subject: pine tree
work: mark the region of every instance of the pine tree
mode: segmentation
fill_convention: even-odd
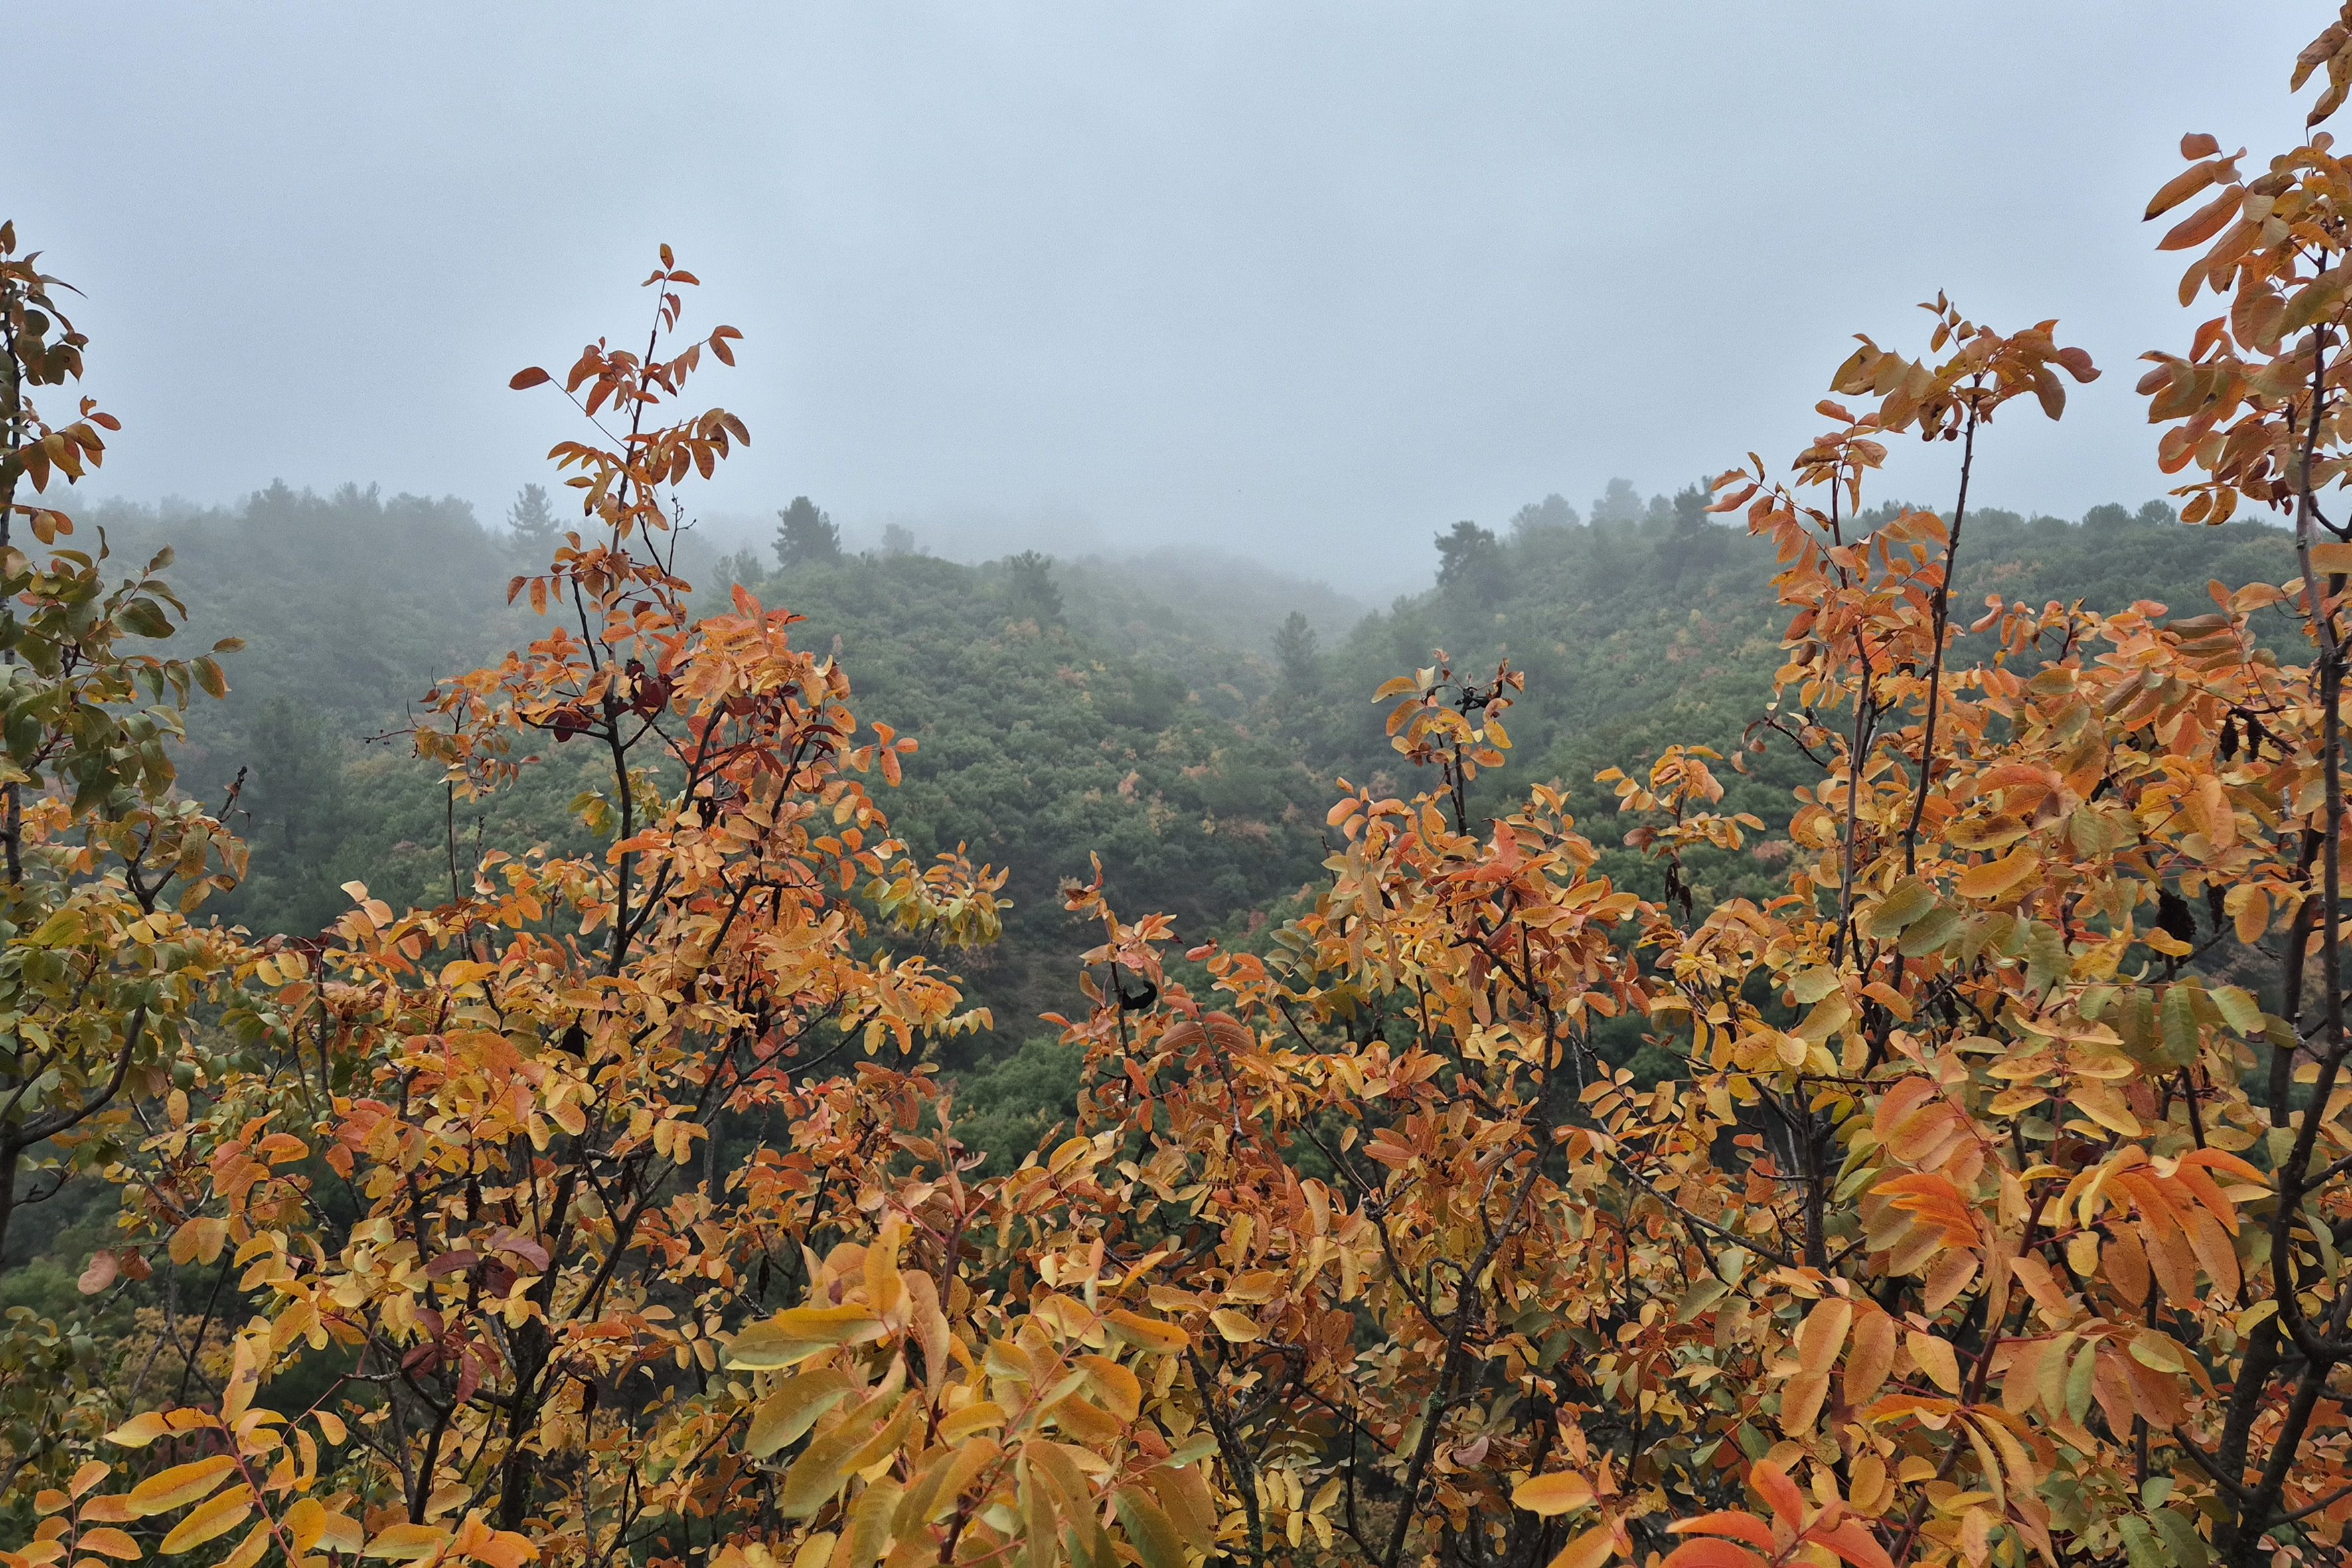
[[[565,531],[551,504],[545,488],[535,483],[523,486],[508,515],[509,539],[517,552],[536,561],[548,558]]]
[[[1311,689],[1318,682],[1319,659],[1315,631],[1301,612],[1292,611],[1272,640],[1286,686],[1293,690]]]
[[[816,508],[807,496],[795,497],[790,507],[777,512],[781,523],[772,542],[780,565],[787,569],[805,563],[838,561],[842,553],[838,529],[826,513]]]

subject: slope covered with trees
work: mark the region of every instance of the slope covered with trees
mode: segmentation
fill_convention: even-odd
[[[1068,1005],[1081,937],[1059,909],[1056,889],[1100,856],[1121,900],[1171,912],[1186,933],[1224,932],[1312,880],[1327,850],[1322,814],[1334,778],[1395,781],[1395,762],[1367,692],[1443,647],[1466,671],[1508,658],[1530,679],[1515,721],[1519,769],[1559,782],[1582,816],[1615,809],[1594,774],[1684,741],[1731,753],[1768,701],[1778,638],[1771,547],[1705,514],[1696,488],[1643,500],[1621,480],[1590,525],[1559,500],[1529,505],[1504,530],[1471,529],[1471,566],[1439,552],[1433,586],[1368,616],[1325,590],[1234,561],[1165,551],[1130,562],[961,563],[911,552],[729,563],[685,539],[681,570],[712,584],[697,603],[718,604],[733,581],[809,618],[803,635],[846,661],[863,708],[918,740],[896,816],[925,853],[963,845],[1012,872],[1006,941],[965,961],[1000,1026],[972,1048],[990,1058],[1037,1033],[1036,1015]],[[257,931],[308,936],[332,924],[354,879],[399,904],[447,889],[452,826],[462,853],[479,837],[585,843],[571,805],[587,785],[570,749],[546,747],[550,766],[458,814],[402,735],[431,683],[527,638],[529,622],[491,588],[547,542],[543,527],[486,531],[463,504],[347,489],[326,498],[271,487],[236,510],[196,512],[102,504],[89,513],[129,553],[171,545],[194,637],[242,636],[227,701],[192,715],[180,766],[215,798],[246,773],[236,805],[254,855],[248,877],[217,908]],[[2154,504],[2097,509],[2082,522],[1978,511],[1958,592],[2118,610],[2141,598],[2193,607],[2209,582],[2284,577],[2287,538],[2259,521],[2189,531]],[[1752,777],[1727,781],[1739,809],[1780,813],[1797,775],[1769,753]],[[1754,895],[1771,873],[1767,862],[1701,854],[1703,889]],[[1612,846],[1612,871],[1639,886],[1656,874]],[[374,551],[419,563],[415,573],[370,574]]]

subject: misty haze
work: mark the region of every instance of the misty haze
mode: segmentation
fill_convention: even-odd
[[[2352,174],[2329,129],[2352,89],[2352,3],[1738,6],[906,4],[50,7],[13,16],[1,53],[26,99],[0,261],[0,1568],[175,1559],[203,1568],[2342,1568],[2351,1522],[2352,1111],[2343,730],[2352,653]]]

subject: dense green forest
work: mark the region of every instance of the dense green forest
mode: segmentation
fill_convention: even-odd
[[[918,737],[904,786],[886,796],[897,828],[921,855],[959,846],[1011,872],[1005,940],[961,969],[997,1027],[950,1052],[977,1148],[1020,1151],[1067,1107],[1077,1064],[1037,1015],[1076,1009],[1076,956],[1095,939],[1063,915],[1055,889],[1099,856],[1119,908],[1171,911],[1181,937],[1247,942],[1318,872],[1335,779],[1397,783],[1373,688],[1445,652],[1467,673],[1508,658],[1528,679],[1510,719],[1517,755],[1496,788],[1530,775],[1561,782],[1604,845],[1614,799],[1594,773],[1642,764],[1673,741],[1734,752],[1769,700],[1779,629],[1769,548],[1706,512],[1696,487],[1643,500],[1621,480],[1584,514],[1555,495],[1492,529],[1462,522],[1438,538],[1430,586],[1369,613],[1319,584],[1240,561],[1168,551],[1124,560],[955,562],[909,551],[718,553],[687,533],[679,566],[714,601],[735,581],[807,616],[807,645],[840,651],[861,712]],[[275,486],[231,510],[101,505],[83,514],[125,561],[170,543],[193,642],[242,634],[228,700],[192,709],[182,783],[220,799],[235,783],[253,858],[246,884],[207,907],[259,932],[316,933],[345,906],[352,879],[396,905],[439,897],[478,829],[491,842],[586,843],[569,814],[584,773],[562,752],[488,803],[453,805],[435,773],[410,756],[408,704],[437,677],[477,665],[533,635],[529,613],[504,605],[503,584],[546,541],[481,524],[465,504],[346,488],[327,497]],[[2256,522],[2189,530],[2154,503],[2096,508],[2080,521],[1979,509],[1964,523],[1958,599],[2083,600],[2104,610],[2151,596],[2194,615],[2210,581],[2281,581],[2294,574],[2286,534]],[[12,1237],[0,1302],[69,1310],[74,1272],[107,1222],[68,1198],[29,1213]],[[1780,823],[1800,766],[1783,746],[1729,773],[1727,806]],[[1784,848],[1769,837],[1738,856],[1696,852],[1699,899],[1762,894]],[[1655,863],[1615,850],[1610,873],[1654,894]],[[1619,1020],[1608,1046],[1643,1068],[1639,1023]]]
[[[734,581],[808,617],[805,645],[839,651],[865,717],[916,736],[921,747],[890,803],[898,830],[924,856],[959,845],[1013,873],[1007,938],[965,975],[998,1026],[951,1065],[974,1069],[1043,1032],[1036,1015],[1073,1004],[1075,955],[1090,938],[1067,927],[1055,892],[1099,854],[1120,908],[1171,911],[1184,935],[1242,935],[1316,874],[1335,779],[1391,780],[1396,764],[1369,693],[1444,649],[1466,674],[1507,659],[1528,675],[1509,775],[1562,782],[1588,816],[1614,810],[1594,773],[1643,763],[1674,740],[1732,752],[1769,700],[1778,630],[1769,547],[1706,512],[1697,486],[1643,499],[1621,479],[1582,511],[1553,495],[1492,529],[1464,521],[1436,538],[1430,586],[1370,613],[1319,584],[1236,559],[1171,550],[1119,560],[1018,556],[972,566],[908,549],[847,553],[821,511],[817,543],[792,544],[789,510],[772,550],[719,554],[687,531],[678,567],[715,604]],[[407,705],[436,678],[482,662],[533,636],[529,611],[504,605],[504,582],[544,557],[553,523],[529,491],[501,528],[483,527],[466,504],[346,488],[325,497],[278,485],[221,510],[105,505],[88,514],[126,558],[170,543],[194,640],[241,634],[229,700],[192,710],[185,785],[225,794],[240,771],[252,875],[216,908],[257,931],[316,932],[341,912],[355,879],[397,906],[441,892],[478,826],[491,841],[579,842],[569,807],[583,784],[558,748],[512,792],[454,810],[436,777],[409,756]],[[2285,535],[2257,522],[2182,530],[2165,503],[2099,506],[2079,521],[1979,508],[1965,520],[1957,603],[1977,605],[1987,593],[2112,609],[2147,595],[2195,615],[2210,581],[2282,580],[2294,574]],[[1794,760],[1769,750],[1731,784],[1730,808],[1783,816]],[[1759,891],[1769,867],[1719,858],[1704,896]],[[1613,871],[1640,886],[1654,870],[1628,853]]]

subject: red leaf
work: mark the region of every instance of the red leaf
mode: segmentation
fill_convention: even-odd
[[[519,372],[510,379],[509,387],[515,390],[524,390],[551,381],[551,377],[543,368],[533,366]]]

